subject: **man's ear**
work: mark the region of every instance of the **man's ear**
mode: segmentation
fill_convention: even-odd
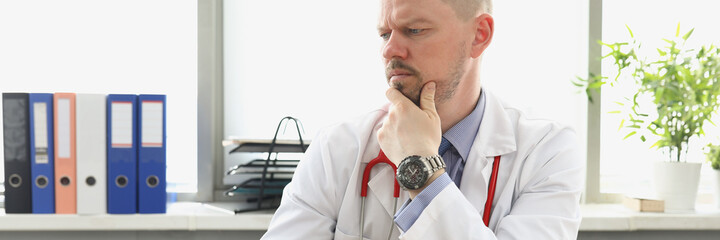
[[[493,36],[494,30],[494,20],[492,16],[486,13],[484,13],[474,19],[475,34],[472,45],[471,56],[473,58],[477,58],[482,55],[485,49],[489,46]]]

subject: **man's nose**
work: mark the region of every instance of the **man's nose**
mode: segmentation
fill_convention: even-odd
[[[390,37],[385,43],[383,51],[383,57],[388,60],[395,58],[399,58],[405,60],[408,54],[407,47],[406,39],[405,39],[399,34],[395,33],[391,33]]]

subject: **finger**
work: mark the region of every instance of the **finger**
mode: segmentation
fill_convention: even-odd
[[[390,87],[386,92],[386,96],[390,102],[394,105],[407,104],[411,104],[412,102],[404,95],[398,90],[395,88]]]
[[[427,82],[423,87],[421,94],[420,104],[420,108],[423,110],[428,110],[434,112],[436,111],[435,104],[435,98],[436,84],[433,82]]]

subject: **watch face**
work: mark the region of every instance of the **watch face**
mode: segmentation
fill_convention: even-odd
[[[411,156],[404,160],[400,165],[398,169],[399,173],[397,177],[399,183],[403,188],[413,190],[418,189],[423,186],[424,186],[427,181],[428,177],[428,170],[421,160],[419,156]]]

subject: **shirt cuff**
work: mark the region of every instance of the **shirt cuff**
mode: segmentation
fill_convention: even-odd
[[[437,178],[414,198],[414,200],[408,199],[401,207],[394,217],[394,221],[403,232],[406,232],[415,222],[423,211],[438,194],[448,185],[452,182],[447,173],[444,173]]]

